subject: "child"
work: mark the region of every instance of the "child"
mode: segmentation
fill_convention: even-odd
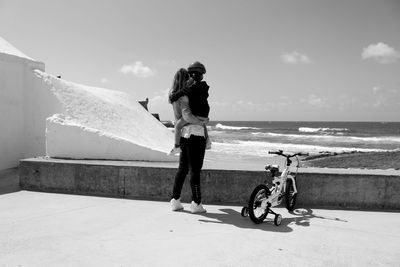
[[[179,90],[175,90],[175,92],[171,92],[169,99],[171,104],[176,101],[184,95],[187,95],[189,99],[189,106],[192,114],[201,120],[208,121],[208,117],[210,108],[207,100],[209,95],[208,92],[209,87],[205,81],[202,82],[203,76],[206,72],[204,65],[199,62],[194,62],[188,67],[188,71],[190,78],[186,81],[184,83],[183,89]],[[181,129],[188,123],[181,117],[175,124],[175,145],[169,154],[175,154],[180,153],[180,145]],[[206,142],[206,149],[211,149],[211,144],[205,124],[204,127]]]

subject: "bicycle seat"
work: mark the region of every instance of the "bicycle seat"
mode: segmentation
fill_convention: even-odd
[[[269,165],[271,164],[265,166],[265,170],[273,172],[278,172],[279,170],[279,166],[277,165]]]

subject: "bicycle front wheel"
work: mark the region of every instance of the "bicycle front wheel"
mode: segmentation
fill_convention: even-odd
[[[297,193],[294,193],[294,187],[292,179],[287,179],[286,183],[285,192],[285,204],[288,211],[293,211],[296,203],[297,197]]]
[[[257,224],[262,223],[268,214],[268,208],[262,206],[263,201],[264,201],[269,197],[270,193],[270,191],[266,185],[262,184],[259,184],[253,191],[250,197],[249,203],[248,206],[248,210],[249,216],[252,221]]]

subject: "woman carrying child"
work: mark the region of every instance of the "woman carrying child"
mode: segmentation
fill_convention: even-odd
[[[173,107],[176,125],[175,130],[176,140],[175,149],[180,151],[179,167],[175,177],[171,202],[170,200],[172,210],[175,211],[183,209],[180,199],[181,191],[187,174],[190,173],[190,183],[192,194],[192,200],[190,210],[193,213],[201,213],[206,212],[201,203],[200,175],[203,164],[206,146],[207,131],[205,126],[208,121],[209,106],[207,100],[209,87],[206,82],[202,81],[203,76],[206,72],[204,65],[199,62],[195,62],[189,66],[188,71],[182,68],[175,74],[173,84],[169,94],[169,100]]]

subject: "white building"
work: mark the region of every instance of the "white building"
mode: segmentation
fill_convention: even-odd
[[[167,152],[173,147],[173,134],[163,125],[142,107],[132,96],[118,91],[81,85],[63,80],[46,73],[44,63],[35,60],[27,56],[0,37],[0,170],[17,166],[19,159],[46,155],[52,157],[83,159],[107,159],[130,160],[159,161],[176,161],[176,157],[167,156]]]

